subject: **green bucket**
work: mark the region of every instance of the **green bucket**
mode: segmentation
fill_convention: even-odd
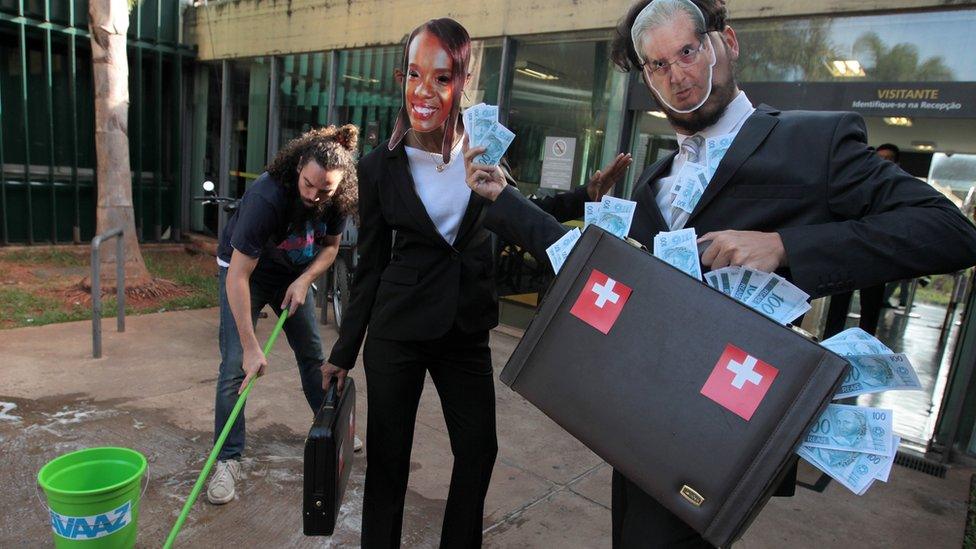
[[[134,546],[136,540],[141,481],[147,467],[147,461],[143,455],[131,449],[114,447],[103,447],[80,450],[63,455],[47,463],[38,473],[38,482],[47,497],[51,525],[56,548],[80,549],[97,548],[129,548]]]

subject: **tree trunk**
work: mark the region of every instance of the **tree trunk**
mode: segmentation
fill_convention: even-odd
[[[146,267],[140,250],[134,219],[127,119],[129,106],[128,69],[126,38],[129,21],[128,0],[89,0],[89,27],[91,38],[94,84],[95,114],[95,139],[97,159],[97,234],[119,227],[123,227],[125,246],[125,273],[127,290],[147,289],[155,284]],[[102,247],[103,263],[101,273],[105,288],[115,287],[115,242],[106,242]]]

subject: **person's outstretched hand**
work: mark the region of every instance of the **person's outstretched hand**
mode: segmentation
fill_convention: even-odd
[[[592,202],[599,202],[625,175],[629,167],[633,162],[631,154],[625,154],[621,153],[604,168],[594,173],[590,178],[587,184],[587,193]]]

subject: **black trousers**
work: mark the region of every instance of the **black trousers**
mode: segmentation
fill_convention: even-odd
[[[714,547],[707,542],[693,529],[616,470],[614,469],[612,479],[612,547],[616,549],[661,548],[701,549]]]
[[[407,488],[416,414],[426,375],[429,371],[439,396],[449,435],[454,462],[441,536],[441,547],[454,548],[481,547],[484,504],[497,451],[494,384],[488,333],[466,334],[453,330],[442,338],[432,341],[410,342],[386,340],[368,335],[363,353],[366,374],[368,399],[366,472],[362,530],[362,547],[369,549],[397,548],[400,544],[405,495]]]
[[[876,334],[880,318],[886,285],[881,285],[860,289],[861,318],[858,326],[872,335]],[[824,338],[830,337],[844,330],[853,292],[848,292],[832,296],[828,311],[824,334]]]
[[[713,547],[692,528],[615,469],[612,478],[612,545],[614,549],[665,548],[696,549]],[[797,458],[794,456],[773,496],[782,497],[791,497],[795,494],[797,471]]]

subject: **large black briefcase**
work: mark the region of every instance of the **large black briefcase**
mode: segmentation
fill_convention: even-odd
[[[847,362],[803,336],[771,320],[637,248],[595,227],[588,228],[570,255],[501,374],[501,379],[716,546],[726,546],[738,539],[786,474],[793,454],[814,418],[827,406],[845,372]]]
[[[332,535],[353,461],[355,426],[355,405],[356,395],[354,379],[347,377],[341,396],[337,392],[335,380],[330,384],[323,404],[317,413],[305,443],[304,456],[303,520],[303,531],[305,536],[322,535]]]

